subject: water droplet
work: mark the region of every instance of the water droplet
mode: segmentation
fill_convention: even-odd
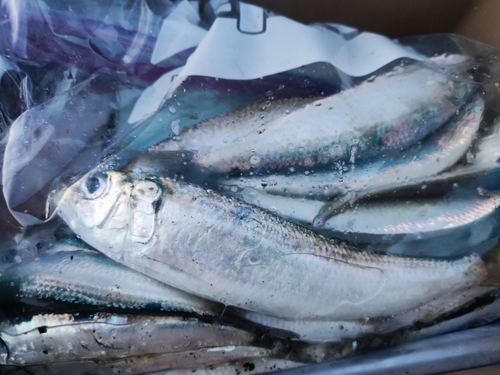
[[[172,114],[176,113],[176,109],[172,106],[171,107],[170,105],[169,110]]]
[[[172,121],[170,126],[172,131],[175,135],[179,135],[180,133],[180,129],[179,125],[180,121],[179,119]]]
[[[260,157],[257,155],[253,155],[251,156],[249,161],[252,166],[255,166],[259,164],[260,162]]]

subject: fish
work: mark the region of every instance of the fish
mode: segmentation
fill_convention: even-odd
[[[305,105],[318,98],[294,98],[271,101],[259,101],[242,109],[231,112],[200,123],[193,127],[187,129],[179,134],[175,137],[162,142],[149,148],[150,152],[154,154],[170,151],[189,151],[204,154],[206,149],[211,148],[222,148],[240,138],[252,133],[264,132],[267,124],[275,120],[288,115],[292,112],[302,109]]]
[[[102,312],[89,314],[81,313],[69,314],[41,314],[17,321],[7,320],[0,323],[0,338],[7,350],[0,358],[0,364],[26,366],[31,365],[56,363],[61,362],[125,358],[146,355],[173,353],[179,358],[185,358],[180,353],[209,348],[215,352],[217,348],[247,346],[252,346],[256,336],[248,331],[216,323],[211,323],[192,317],[119,314]]]
[[[221,178],[217,179],[217,187],[229,192],[241,190],[249,187],[270,194],[297,197],[305,197],[317,200],[327,200],[336,196],[350,198],[345,200],[339,199],[330,204],[337,210],[342,207],[341,203],[353,202],[358,199],[385,191],[389,191],[413,184],[415,180],[424,179],[437,174],[451,167],[460,160],[469,148],[480,125],[484,108],[484,102],[480,97],[473,102],[467,105],[454,121],[434,134],[422,145],[417,145],[399,154],[398,158],[384,158],[358,165],[353,169],[339,172],[335,170],[331,171],[310,173],[277,174],[225,179]]]
[[[64,252],[66,245],[62,243],[54,246],[58,251],[42,256],[31,262],[22,262],[7,269],[0,278],[1,303],[8,303],[14,301],[22,301],[29,304],[40,304],[58,301],[97,307],[111,307],[125,309],[129,309],[178,312],[216,317],[222,314],[224,307],[185,293],[113,261],[99,252],[81,249]]]
[[[282,110],[270,117],[269,121],[255,131],[246,131],[235,139],[239,126],[228,132],[228,143],[224,134],[220,134],[216,137],[209,133],[210,139],[201,136],[201,131],[187,131],[179,135],[180,141],[169,140],[152,149],[172,153],[187,152],[185,162],[189,165],[221,173],[227,173],[237,170],[244,171],[252,169],[273,169],[294,166],[309,166],[321,165],[337,160],[368,158],[381,153],[404,149],[417,142],[437,129],[453,116],[475,90],[475,84],[466,80],[455,80],[430,65],[426,66],[414,65],[401,67],[335,95],[319,99],[282,116]]]
[[[394,191],[398,194],[405,194],[406,190],[410,189],[419,194],[437,193],[445,191],[449,191],[458,187],[467,188],[480,188],[494,190],[500,188],[500,133],[498,130],[478,140],[475,151],[470,153],[469,161],[465,165],[461,164],[441,174],[424,179],[424,178],[414,180],[414,184]]]
[[[442,197],[420,197],[406,200],[376,201],[360,204],[328,219],[323,226],[321,232],[330,238],[334,238],[356,244],[367,244],[369,249],[377,251],[384,251],[394,254],[418,257],[455,257],[484,252],[497,243],[500,235],[499,226],[500,220],[500,196],[497,191],[481,195],[477,192],[452,191],[452,193]]]
[[[85,176],[55,196],[56,212],[81,239],[114,260],[172,286],[193,294],[231,306],[288,320],[360,321],[378,318],[392,321],[399,326],[422,320],[429,320],[478,296],[496,289],[499,284],[497,269],[499,246],[482,256],[472,255],[454,260],[440,260],[409,258],[363,251],[351,246],[336,243],[312,231],[246,203],[191,184],[151,176],[146,178],[116,171],[96,171]]]
[[[58,362],[47,364],[23,366],[2,366],[2,375],[65,375],[69,374],[76,375],[113,375],[123,373],[133,375],[152,374],[184,375],[199,374],[233,375],[248,372],[253,374],[264,373],[302,366],[307,363],[273,357],[274,353],[267,349],[250,346],[227,346],[170,353],[138,356],[116,359],[94,361],[86,360],[67,362]]]
[[[304,226],[333,240],[349,242],[363,249],[413,257],[448,258],[468,255],[474,253],[483,254],[495,245],[499,238],[498,228],[499,218],[499,197],[497,191],[473,190],[452,190],[443,196],[386,198],[382,200],[365,200],[329,218],[322,227],[315,227],[313,223],[324,202],[318,200],[268,194],[261,191],[248,187],[230,195],[273,213],[285,219]]]
[[[372,349],[390,344],[401,344],[434,336],[454,331],[478,326],[493,322],[500,317],[498,292],[481,296],[439,316],[434,320],[423,323],[419,322],[405,326],[395,327],[392,321],[375,320],[371,321],[368,319],[362,322],[336,321],[297,321],[281,319],[270,316],[241,309],[237,313],[244,319],[278,331],[272,333],[277,337],[281,337],[291,341],[298,341],[316,344],[339,343],[347,348],[351,340],[364,339],[366,346]],[[363,350],[360,346],[358,349]]]

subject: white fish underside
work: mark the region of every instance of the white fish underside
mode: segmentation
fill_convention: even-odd
[[[107,188],[98,196],[91,198],[84,192],[85,178],[68,189],[59,203],[59,213],[82,239],[117,261],[180,289],[227,304],[285,319],[298,320],[353,321],[380,318],[398,319],[398,315],[410,322],[451,310],[468,300],[489,291],[487,270],[481,258],[472,256],[449,262],[385,256],[332,244],[326,238],[246,204],[187,184],[163,181],[163,193],[157,194],[158,182],[134,180],[124,174],[109,172],[101,181]],[[148,213],[144,206],[132,204],[139,199],[136,194],[140,194],[145,202],[149,196],[156,202],[161,196],[161,207]],[[143,238],[130,233],[144,233]]]

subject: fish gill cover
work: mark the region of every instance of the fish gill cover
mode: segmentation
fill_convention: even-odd
[[[180,373],[264,373],[304,366],[312,373],[325,370],[310,363],[334,361],[345,373],[358,364],[347,356],[367,360],[363,372],[383,371],[388,357],[398,369],[410,360],[392,348],[415,351],[414,365],[432,374],[500,361],[494,349],[499,333],[494,324],[486,336],[477,326],[498,320],[500,279],[499,214],[500,169],[498,83],[500,51],[450,33],[395,40],[332,23],[307,26],[247,3],[219,1],[201,2],[152,0],[88,2],[49,0],[3,1],[0,8],[4,21],[0,25],[0,143],[2,159],[2,185],[0,247],[0,369],[1,373],[103,374],[121,372],[136,374],[170,370]],[[432,368],[424,353],[432,347],[441,361]],[[456,350],[465,353],[460,361],[450,361]]]

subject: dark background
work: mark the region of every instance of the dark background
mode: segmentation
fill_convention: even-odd
[[[448,32],[454,32],[491,45],[500,48],[500,0],[246,0],[246,2],[255,4],[303,23],[326,22],[335,22],[355,27],[361,30],[371,31],[393,37]]]

